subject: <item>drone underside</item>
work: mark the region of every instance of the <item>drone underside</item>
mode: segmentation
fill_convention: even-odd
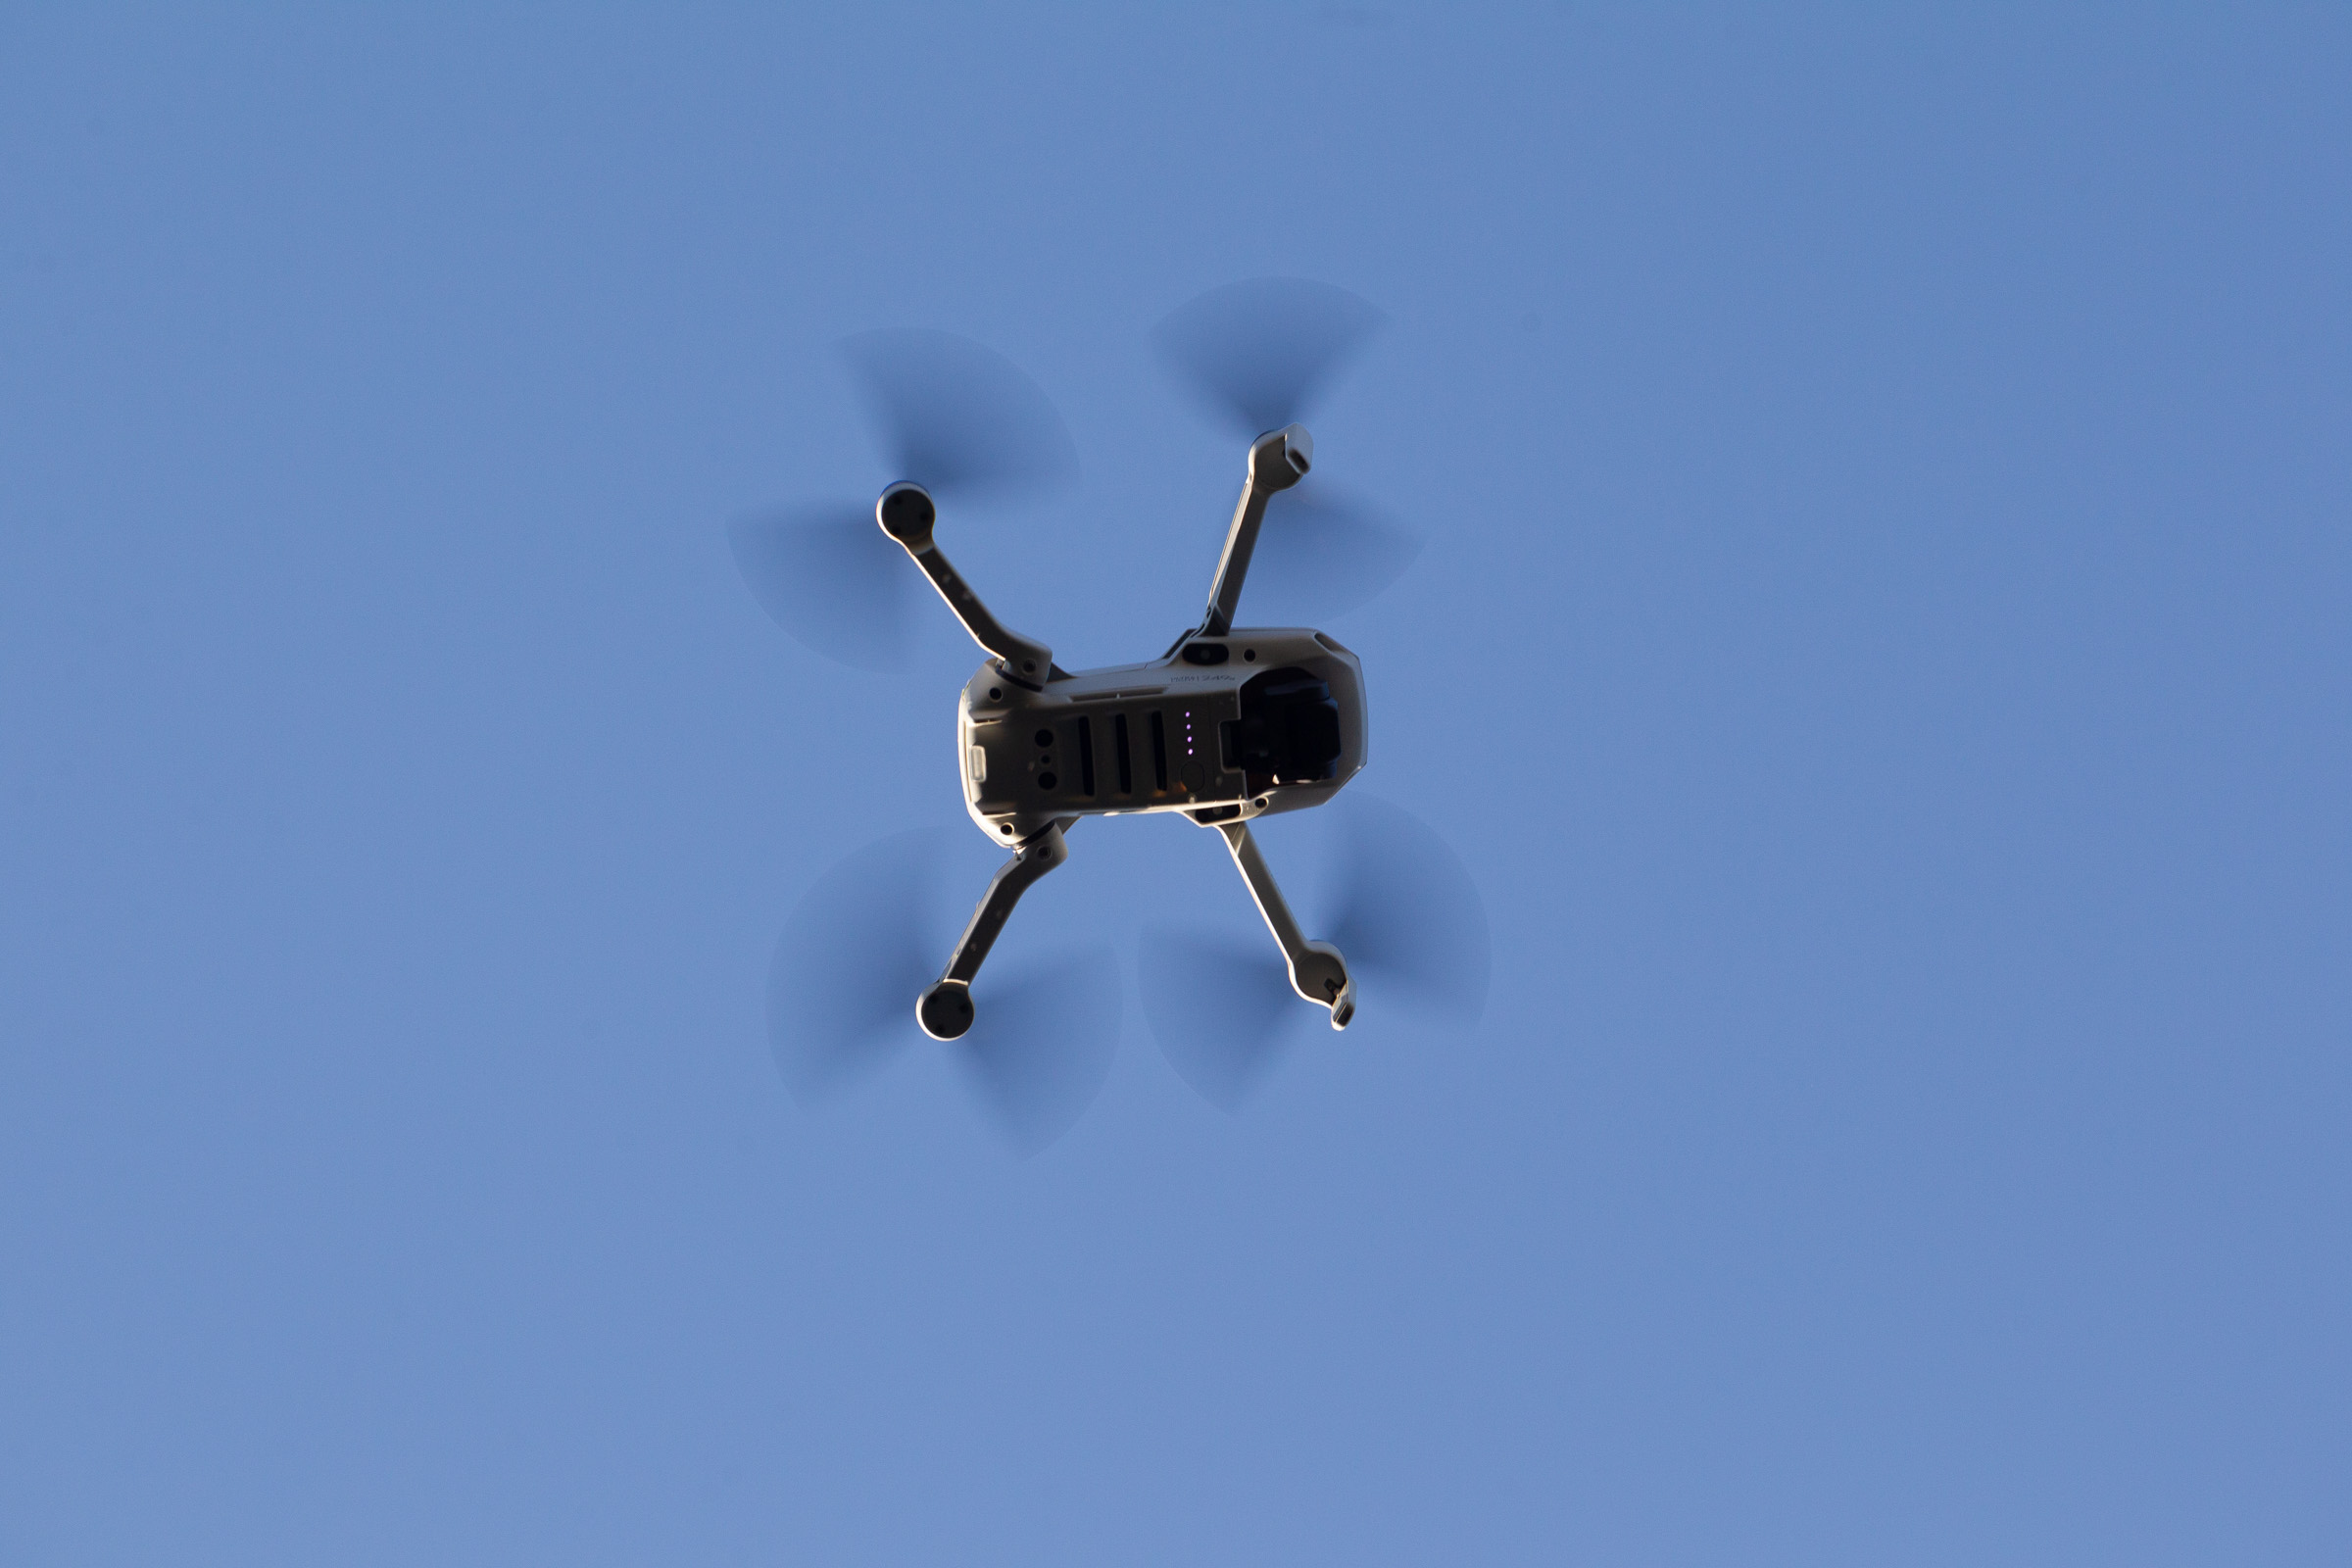
[[[936,508],[927,492],[909,480],[892,484],[876,503],[877,523],[905,549],[991,659],[965,686],[958,711],[958,750],[967,808],[976,823],[1017,851],[993,881],[940,978],[921,994],[916,1012],[923,1031],[940,1040],[961,1037],[976,1016],[969,987],[1023,891],[1066,858],[1063,831],[1082,816],[1176,810],[1222,833],[1278,945],[1297,994],[1328,1009],[1335,1030],[1350,1022],[1355,1003],[1345,960],[1332,945],[1306,940],[1249,833],[1250,817],[1324,804],[1362,767],[1366,742],[1364,689],[1358,660],[1335,640],[1311,630],[1233,630],[1232,619],[1271,497],[1302,480],[1312,466],[1312,442],[1304,428],[1293,423],[1251,443],[1249,469],[1203,620],[1155,662],[1068,674],[1054,664],[1050,648],[1005,629],[949,562],[935,539]]]
[[[1066,832],[1084,817],[1174,812],[1220,833],[1278,947],[1288,991],[1323,1008],[1336,1030],[1356,1016],[1356,982],[1338,946],[1305,937],[1250,831],[1253,818],[1330,804],[1366,763],[1366,689],[1356,654],[1310,628],[1236,628],[1233,617],[1275,497],[1298,486],[1313,466],[1312,440],[1289,416],[1377,318],[1361,301],[1326,285],[1271,280],[1215,291],[1168,319],[1158,334],[1163,356],[1253,435],[1245,484],[1201,618],[1153,661],[1070,673],[1055,665],[1050,648],[1000,623],[939,548],[934,489],[1066,469],[1068,440],[1041,391],[984,349],[939,333],[869,334],[854,355],[888,427],[901,473],[866,514],[912,561],[989,658],[962,690],[956,750],[967,813],[1010,853],[914,1008],[922,1031],[940,1041],[978,1039],[972,984],[1024,891],[1067,858]],[[1483,911],[1451,853],[1419,822],[1385,806],[1379,843],[1359,850],[1348,906],[1330,925],[1412,997],[1475,1016],[1487,971]],[[829,1080],[860,1040],[888,1032],[858,972],[901,974],[907,940],[874,880],[906,871],[880,862],[855,876],[848,861],[806,902],[779,951],[772,1001],[780,1062],[797,1091]],[[734,532],[739,563],[772,615],[810,646],[857,663],[882,664],[879,631],[896,623],[897,583],[855,538],[846,513]],[[1229,1050],[1189,1051],[1190,1039],[1271,1040],[1274,1027],[1254,965],[1169,937],[1145,968],[1147,1010],[1179,1071],[1221,1104],[1239,1079],[1210,1065]],[[1382,586],[1418,547],[1371,517],[1310,501],[1283,514],[1316,528],[1311,582]],[[1005,1020],[1033,1055],[1037,1018]],[[1158,979],[1170,955],[1185,955],[1174,982]]]

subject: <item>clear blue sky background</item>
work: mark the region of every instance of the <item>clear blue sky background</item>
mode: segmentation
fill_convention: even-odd
[[[16,9],[0,22],[0,1548],[9,1563],[2326,1563],[2352,1555],[2352,32],[2341,10],[1525,11],[1352,6],[762,13]],[[1318,458],[1431,537],[1410,580],[1330,628],[1364,655],[1379,730],[1366,787],[1446,827],[1494,920],[1495,989],[1475,1039],[1315,1030],[1236,1116],[1194,1097],[1154,1049],[1132,999],[1134,933],[1170,914],[1256,929],[1217,840],[1168,819],[1086,826],[1000,960],[1108,936],[1131,988],[1117,1064],[1088,1117],[1037,1158],[1012,1159],[927,1051],[812,1115],[786,1096],[764,1040],[763,977],[788,910],[825,866],[901,821],[950,823],[976,896],[991,852],[960,819],[948,726],[974,651],[937,614],[913,674],[869,677],[821,662],[763,617],[729,559],[729,517],[884,482],[827,345],[877,324],[946,326],[1009,353],[1059,401],[1086,464],[1053,505],[951,515],[958,564],[1069,666],[1154,655],[1200,609],[1242,464],[1153,369],[1149,326],[1204,287],[1270,271],[1330,279],[1380,304],[1390,327],[1317,419]]]

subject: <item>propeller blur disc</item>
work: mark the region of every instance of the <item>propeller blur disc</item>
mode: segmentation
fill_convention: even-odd
[[[1171,1068],[1203,1099],[1229,1112],[1239,1110],[1319,1011],[1294,993],[1284,961],[1262,931],[1212,933],[1154,925],[1145,930],[1138,970],[1143,1006],[1154,1037]]]
[[[1423,542],[1369,502],[1315,476],[1277,495],[1269,503],[1250,569],[1247,596],[1278,624],[1314,624],[1363,606],[1397,580],[1420,554]]]
[[[898,673],[907,666],[915,631],[913,616],[920,580],[900,547],[879,529],[871,506],[811,504],[735,520],[729,527],[730,546],[741,574],[769,617],[808,649],[850,666],[881,673]]]
[[[840,349],[865,401],[890,480],[911,479],[944,496],[986,500],[1041,491],[1075,475],[1078,460],[1066,427],[1043,389],[999,354],[967,339],[932,329],[897,328],[865,332],[842,341]],[[910,662],[921,578],[876,522],[871,501],[806,504],[731,523],[729,540],[741,574],[769,616],[809,649],[852,667],[886,673],[902,671]]]
[[[1399,807],[1351,791],[1323,808],[1340,819],[1330,836],[1324,906],[1309,932],[1340,949],[1355,987],[1358,1020],[1402,1020],[1418,1030],[1455,1030],[1475,1024],[1485,1007],[1492,961],[1485,906],[1459,857],[1429,824]],[[1249,931],[1197,931],[1160,926],[1146,930],[1136,970],[1143,992],[1143,1015],[1175,1074],[1217,1108],[1238,1110],[1284,1054],[1330,1015],[1293,991],[1288,967],[1266,931],[1252,923]]]
[[[806,1106],[880,1068],[899,1051],[922,1037],[913,1012],[914,998],[940,967],[932,896],[945,829],[919,828],[888,836],[859,849],[826,871],[797,905],[778,943],[768,976],[767,1008],[771,1051],[788,1089]]]
[[[1109,1075],[1122,1019],[1123,987],[1116,956],[1106,945],[1063,953],[1000,973],[984,970],[974,995],[977,1015],[969,1032],[950,1045],[967,1083],[1003,1136],[1022,1155],[1034,1154],[1065,1134],[1095,1101]]]
[[[1358,1028],[1397,1020],[1416,1032],[1467,1029],[1482,1013],[1491,972],[1490,937],[1483,903],[1460,858],[1432,828],[1398,807],[1352,790],[1319,810],[1336,816],[1326,843],[1325,897],[1307,933],[1337,945],[1347,961],[1357,995]],[[1212,933],[1164,927],[1147,928],[1138,963],[1146,1020],[1169,1064],[1202,1098],[1227,1110],[1237,1110],[1286,1054],[1307,1038],[1326,1038],[1328,1013],[1292,991],[1285,962],[1260,924]]]
[[[1001,958],[983,971],[972,992],[977,1016],[968,1034],[943,1046],[922,1035],[915,1014],[916,998],[944,965],[955,942],[954,894],[942,884],[950,857],[947,828],[920,828],[885,837],[851,854],[821,876],[790,915],[770,965],[767,996],[770,1050],[795,1101],[810,1107],[877,1071],[910,1046],[949,1053],[981,1110],[1019,1153],[1033,1154],[1065,1134],[1091,1104],[1107,1078],[1120,1029],[1123,990],[1116,956],[1105,947],[1085,948],[1023,962]]]
[[[1164,366],[1197,396],[1215,420],[1240,435],[1251,437],[1303,418],[1332,377],[1368,340],[1384,318],[1376,308],[1353,294],[1330,284],[1296,278],[1270,277],[1240,281],[1211,290],[1181,306],[1153,329],[1153,344]]]
[[[1006,495],[1049,488],[1076,475],[1077,452],[1061,416],[1041,387],[1004,357],[971,340],[931,328],[886,328],[846,338],[839,347],[864,396],[890,480],[912,480],[941,495]]]
[[[1336,874],[1323,927],[1355,975],[1360,1010],[1396,1006],[1425,1022],[1468,1027],[1482,1014],[1491,977],[1491,938],[1483,901],[1467,869],[1443,836],[1411,812],[1376,797],[1350,790],[1326,808],[1336,813]]]

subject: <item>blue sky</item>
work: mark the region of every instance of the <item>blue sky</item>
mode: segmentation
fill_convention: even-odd
[[[2333,10],[1488,10],[1314,7],[948,11],[13,10],[0,26],[0,1556],[43,1562],[2322,1562],[2352,1549],[2348,1436],[2352,592],[2352,31]],[[764,618],[729,556],[731,518],[888,481],[830,345],[877,325],[946,327],[1011,356],[1060,406],[1084,470],[1057,498],[942,514],[958,565],[1067,666],[1150,657],[1199,614],[1243,461],[1153,366],[1150,327],[1204,288],[1269,272],[1328,279],[1378,304],[1388,326],[1315,418],[1316,459],[1426,536],[1407,580],[1329,627],[1364,658],[1377,740],[1362,787],[1441,827],[1480,886],[1494,932],[1494,992],[1468,1039],[1387,1018],[1303,1033],[1236,1113],[1203,1102],[1155,1050],[1136,999],[1136,934],[1170,918],[1260,934],[1217,839],[1170,819],[1087,824],[998,952],[1007,974],[1080,942],[1119,954],[1125,1021],[1102,1095],[1069,1134],[1028,1160],[1007,1152],[940,1053],[917,1050],[812,1112],[787,1095],[766,1042],[765,974],[794,903],[840,858],[894,828],[940,823],[975,897],[992,854],[961,818],[948,728],[976,653],[940,612],[904,676],[829,665]],[[1312,895],[1314,822],[1269,825],[1267,854]]]

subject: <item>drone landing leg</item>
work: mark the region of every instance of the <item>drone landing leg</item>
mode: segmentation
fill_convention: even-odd
[[[887,487],[877,504],[877,519],[883,530],[908,553],[975,641],[996,659],[1004,674],[1016,683],[1038,689],[1043,687],[1053,670],[1051,649],[1004,628],[937,547],[933,535],[937,513],[928,492],[913,483],[902,482]]]
[[[1219,826],[1236,863],[1286,958],[1294,990],[1304,999],[1330,1008],[1333,1029],[1346,1029],[1354,1012],[1353,985],[1341,953],[1329,944],[1305,940],[1245,822]]]
[[[1012,858],[999,868],[965,929],[942,976],[919,996],[917,1019],[927,1035],[940,1040],[957,1039],[969,1029],[975,1013],[968,990],[1024,891],[1066,859],[1066,847],[1060,821],[1021,843]]]

